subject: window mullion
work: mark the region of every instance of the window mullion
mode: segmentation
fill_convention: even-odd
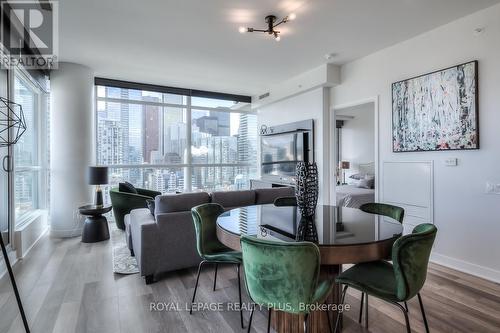
[[[185,192],[191,192],[192,188],[192,148],[191,150],[192,144],[192,120],[191,97],[187,96],[186,120],[186,162],[187,166],[185,169],[184,186]]]

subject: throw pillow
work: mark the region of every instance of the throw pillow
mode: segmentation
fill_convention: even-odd
[[[370,189],[373,189],[375,185],[375,175],[372,175],[368,174],[365,176],[365,180],[369,181],[368,182],[369,187],[370,185]]]
[[[367,179],[361,179],[357,182],[356,187],[360,188],[371,189],[371,185],[370,183],[371,181]]]
[[[365,178],[365,175],[360,173],[356,173],[358,174],[354,174],[350,176],[348,177],[355,180],[360,180]]]
[[[128,182],[123,182],[125,183],[119,183],[119,191],[122,192],[129,193],[138,194],[137,190],[136,189],[132,184]]]
[[[155,216],[155,200],[151,199],[147,199],[146,201],[148,208],[149,209],[151,214],[154,216]]]

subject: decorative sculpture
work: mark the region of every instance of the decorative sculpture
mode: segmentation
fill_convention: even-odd
[[[318,238],[316,226],[314,219],[318,198],[319,185],[318,184],[318,171],[316,163],[310,163],[300,162],[297,164],[296,175],[296,186],[295,193],[297,200],[298,207],[302,215],[297,232],[296,239],[300,241],[309,241],[317,243],[318,242]]]
[[[318,192],[319,188],[318,181],[318,171],[316,163],[312,163],[298,162],[296,170],[296,186],[295,193],[297,200],[298,206],[303,217],[310,217],[314,216],[318,199]]]
[[[26,122],[23,111],[21,105],[10,101],[6,98],[0,97],[0,147],[11,146],[9,145],[15,144],[24,133],[27,128]]]

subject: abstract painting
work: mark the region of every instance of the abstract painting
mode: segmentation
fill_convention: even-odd
[[[417,77],[397,82],[392,84],[392,130],[393,152],[399,152],[457,150],[479,149],[478,94],[478,61],[474,61]]]

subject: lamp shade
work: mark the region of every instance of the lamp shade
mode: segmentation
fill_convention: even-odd
[[[89,166],[88,179],[88,184],[91,185],[97,185],[108,184],[108,167],[95,166],[91,166],[90,168]]]
[[[350,162],[348,161],[342,161],[338,164],[340,164],[340,168],[345,170],[350,169]]]

